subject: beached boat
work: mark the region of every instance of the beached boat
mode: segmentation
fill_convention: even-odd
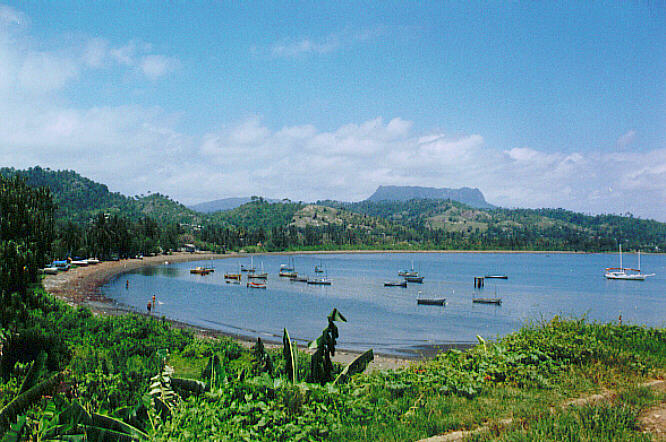
[[[422,283],[424,278],[423,276],[417,276],[419,275],[415,276],[405,276],[404,279],[406,282],[417,283]]]
[[[262,289],[266,289],[267,287],[266,283],[265,282],[249,281],[248,281],[246,286],[248,287],[246,288]]]
[[[42,270],[44,274],[46,274],[53,275],[58,273],[59,271],[60,270],[56,267],[47,267]]]
[[[212,272],[213,270],[212,268],[198,266],[193,269],[190,269],[190,274],[206,275]]]
[[[472,301],[474,303],[486,304],[490,304],[501,305],[502,301],[501,298],[473,298]]]
[[[405,280],[401,280],[403,281],[388,281],[384,282],[384,286],[387,287],[407,287],[407,281]]]
[[[619,249],[620,263],[620,267],[616,268],[606,268],[605,276],[607,279],[620,280],[624,280],[643,281],[650,276],[654,276],[654,274],[645,274],[641,273],[640,266],[640,251],[638,251],[638,269],[628,268],[624,268],[622,258],[622,248],[620,243]]]
[[[88,266],[88,264],[87,260],[74,260],[70,261],[70,264],[79,267],[84,267]]]
[[[51,267],[55,267],[56,268],[60,271],[67,271],[70,269],[70,265],[68,261],[67,260],[57,261],[57,260],[52,262]]]
[[[87,261],[88,265],[95,265],[99,263],[100,262],[99,259],[95,258],[89,258],[85,261]]]
[[[314,285],[331,285],[332,283],[333,282],[326,277],[318,277],[316,278],[310,278],[307,280],[307,284]]]

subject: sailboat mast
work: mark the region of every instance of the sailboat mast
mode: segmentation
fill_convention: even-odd
[[[622,248],[621,243],[619,247],[620,257],[620,269],[623,269],[622,254]]]

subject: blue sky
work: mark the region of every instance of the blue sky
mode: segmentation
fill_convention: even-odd
[[[666,6],[660,2],[412,2],[248,3],[214,2],[11,2],[0,5],[0,111],[10,117],[0,122],[0,153],[6,166],[25,167],[37,164],[47,167],[74,169],[126,194],[160,191],[186,203],[251,194],[306,200],[329,198],[352,200],[365,199],[379,184],[480,187],[490,202],[509,207],[561,207],[592,213],[625,213],[666,220]]]

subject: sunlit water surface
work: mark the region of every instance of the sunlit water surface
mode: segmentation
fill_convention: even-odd
[[[529,320],[549,319],[555,314],[567,317],[585,317],[599,321],[617,321],[621,314],[623,322],[660,327],[666,326],[666,255],[641,255],[642,271],[657,274],[644,282],[605,280],[603,268],[619,265],[616,254],[468,253],[373,253],[354,254],[297,255],[293,257],[298,274],[314,276],[314,265],[323,265],[332,286],[317,286],[293,282],[277,276],[280,265],[288,263],[288,256],[267,255],[253,257],[255,267],[265,269],[269,274],[266,290],[246,289],[246,273],[240,286],[225,283],[224,272],[237,272],[240,264],[250,265],[249,257],[171,264],[141,269],[118,277],[102,288],[104,295],[143,312],[154,293],[157,299],[157,314],[198,326],[250,337],[279,340],[285,326],[293,339],[305,342],[318,336],[326,324],[326,315],[335,307],[349,320],[339,325],[341,347],[352,350],[374,349],[387,354],[406,355],[425,347],[454,343],[475,342],[477,334],[490,339],[515,331]],[[383,286],[384,281],[401,279],[396,274],[401,269],[411,267],[412,263],[425,277],[424,284],[411,284],[406,288]],[[507,274],[508,280],[487,279],[482,290],[474,290],[472,278],[487,274]],[[423,297],[446,298],[445,307],[416,305],[419,290]],[[503,298],[501,306],[472,303],[472,296]],[[215,272],[205,276],[189,274],[189,270],[198,265],[215,266]],[[635,255],[624,254],[625,265],[634,265]]]

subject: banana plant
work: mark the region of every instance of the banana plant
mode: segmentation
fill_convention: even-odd
[[[292,344],[289,334],[286,328],[284,328],[283,335],[283,353],[286,363],[286,372],[289,379],[292,383],[298,383],[298,366],[297,351]]]
[[[45,395],[54,391],[63,378],[63,373],[56,373],[56,374],[37,384],[32,386],[23,392],[19,394],[0,411],[0,432],[7,429],[10,424],[16,421],[17,417],[26,411],[31,407]]]
[[[331,357],[335,355],[335,347],[339,334],[337,326],[335,324],[336,321],[346,322],[346,318],[335,308],[328,316],[328,325],[317,339],[309,343],[308,347],[311,349],[316,349],[311,358],[310,365],[310,377],[309,382],[317,382],[322,385],[333,380],[332,374],[333,370],[333,365]]]
[[[334,386],[336,386],[347,382],[352,375],[363,372],[367,366],[374,358],[373,350],[370,349],[358,356],[342,370],[342,372],[338,375],[333,383]]]

